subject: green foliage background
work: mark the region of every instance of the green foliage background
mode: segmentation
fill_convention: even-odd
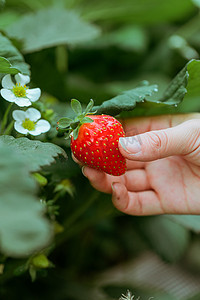
[[[56,131],[56,121],[62,117],[71,117],[70,100],[75,97],[85,105],[93,98],[95,103],[94,111],[124,117],[147,116],[173,113],[200,112],[200,63],[199,59],[200,47],[200,0],[170,0],[166,1],[154,0],[50,0],[8,0],[0,2],[0,79],[6,74],[16,74],[20,72],[31,76],[31,87],[40,87],[42,91],[41,100],[33,104],[52,125],[51,131],[32,140],[27,137],[19,137],[11,127],[1,135],[0,142],[0,299],[22,300],[26,299],[109,300],[118,299],[128,288],[143,299],[151,296],[157,299],[176,299],[172,292],[155,284],[156,288],[141,286],[129,282],[107,285],[97,278],[110,268],[136,259],[148,251],[155,254],[169,265],[181,266],[189,275],[200,274],[199,248],[200,216],[178,216],[132,217],[121,214],[112,207],[110,196],[95,191],[81,173],[80,168],[72,161],[69,145],[62,134]],[[0,103],[1,127],[8,104],[2,97]],[[181,299],[199,299],[199,294],[190,296],[183,294]]]

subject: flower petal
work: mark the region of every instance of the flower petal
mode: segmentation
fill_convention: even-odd
[[[35,135],[38,135],[42,133],[44,133],[50,130],[51,127],[49,122],[45,120],[42,119],[40,120],[36,123],[35,132],[34,136]]]
[[[27,97],[31,100],[30,101],[34,102],[38,100],[39,99],[41,95],[41,91],[40,88],[36,88],[32,89],[27,89],[26,93]]]
[[[15,102],[16,98],[16,97],[11,90],[3,88],[0,92],[1,92],[1,96],[6,100],[10,102]]]
[[[14,125],[15,130],[19,132],[19,133],[26,134],[29,132],[29,131],[22,126],[20,122],[15,122]]]
[[[11,78],[11,76],[12,75],[8,74],[4,76],[2,80],[2,87],[7,89],[11,89],[15,86]]]
[[[17,105],[21,107],[25,107],[26,105],[26,107],[31,105],[31,103],[29,99],[28,98],[16,97],[15,101],[14,101]]]
[[[26,118],[30,119],[30,120],[35,122],[41,118],[41,114],[37,109],[33,108],[29,108],[28,110],[27,108],[26,114]]]
[[[15,75],[15,79],[18,84],[19,84],[19,83],[23,86],[30,82],[30,77],[28,75],[24,75],[20,73],[19,73]]]
[[[34,136],[40,135],[41,133],[41,131],[40,130],[36,130],[36,129],[32,131],[29,131],[29,135],[30,134]]]
[[[18,121],[19,122],[23,122],[21,121],[25,120],[26,116],[26,114],[24,111],[18,110],[14,110],[16,111],[13,111],[12,115],[14,120]]]

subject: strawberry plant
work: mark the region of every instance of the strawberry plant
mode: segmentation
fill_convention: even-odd
[[[136,128],[123,128],[124,120],[130,118],[149,117],[166,114],[200,113],[200,67],[199,0],[171,0],[165,1],[153,0],[96,0],[63,1],[29,0],[0,0],[0,300],[42,299],[97,300],[135,299],[184,300],[199,299],[200,252],[200,217],[196,215],[174,215],[133,217],[121,213],[114,208],[110,195],[95,190],[83,175],[78,164],[73,160],[72,154],[81,165],[86,165],[106,173],[106,177],[125,180],[129,170],[129,164],[118,149],[119,138],[128,135],[133,136],[138,133]]]
[[[59,128],[66,129],[67,133],[71,136],[71,148],[74,155],[81,163],[100,170],[111,175],[119,176],[125,173],[126,169],[126,163],[125,159],[120,152],[118,146],[119,138],[125,136],[125,134],[121,124],[113,117],[106,115],[89,115],[89,111],[93,104],[93,100],[91,100],[87,107],[85,112],[82,113],[81,103],[76,100],[72,100],[72,109],[79,114],[74,120],[67,118],[62,118],[57,123]]]

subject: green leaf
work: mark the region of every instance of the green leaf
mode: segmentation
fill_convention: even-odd
[[[5,11],[1,11],[0,25],[0,29],[3,30],[9,25],[14,22],[18,19],[20,15],[18,11],[14,10],[16,11],[10,10],[3,10]],[[4,0],[0,0],[0,7],[1,5],[1,1],[4,2]]]
[[[200,91],[199,79],[200,77],[200,60],[192,60],[185,66],[187,67],[187,71],[189,75],[189,76],[186,88],[187,88],[187,93],[185,99],[193,97],[198,95],[199,97]],[[183,71],[185,69],[184,67]]]
[[[59,118],[58,125],[60,128],[64,128],[68,127],[73,120],[69,118],[65,117],[60,119]]]
[[[10,62],[5,58],[4,57],[0,57],[0,73],[15,74],[19,73],[19,70],[13,67],[12,66]]]
[[[171,21],[180,20],[186,16],[190,16],[191,12],[194,11],[194,7],[191,1],[185,0],[170,0],[166,1],[154,0],[155,1],[149,0],[134,0],[134,4],[132,0],[124,0],[123,2],[120,0],[110,0],[109,2],[106,0],[98,0],[96,1],[87,1],[87,6],[83,0],[82,3],[82,13],[87,20],[96,21],[120,22],[125,23],[129,22],[133,24],[159,24],[166,23],[166,21]]]
[[[119,95],[109,100],[105,101],[99,106],[95,106],[94,105],[93,110],[97,110],[97,114],[100,114],[105,113],[111,115],[116,115],[122,112],[122,111],[126,111],[133,110],[137,103],[142,102],[147,98],[145,97],[152,95],[152,93],[157,91],[157,86],[155,85],[146,85],[144,86],[140,86],[135,88],[131,90],[126,91]]]
[[[188,82],[189,74],[187,70],[188,63],[177,75],[172,81],[167,88],[160,100],[160,102],[164,102],[168,104],[172,104],[176,105],[182,101],[187,91],[186,87]]]
[[[43,166],[49,165],[55,161],[54,158],[58,156],[58,155],[62,155],[66,158],[66,154],[63,149],[56,145],[49,143],[44,143],[40,141],[34,141],[24,137],[16,139],[14,137],[10,136],[1,136],[0,139],[0,143],[3,144],[7,145],[15,149],[15,152],[18,153],[24,157],[28,159],[28,163],[27,167],[29,171],[34,172],[39,171],[42,165]]]
[[[72,11],[64,10],[66,9],[60,8],[50,7],[50,8],[39,11],[35,13],[27,14],[13,24],[6,30],[9,36],[23,41],[24,44],[23,47],[24,52],[28,53],[55,46],[65,44],[74,45],[85,42],[94,38],[99,35],[99,29],[95,26],[88,23],[80,19],[79,15]]]
[[[77,127],[76,128],[73,132],[73,137],[75,141],[78,137],[79,129],[80,127],[79,126]]]
[[[199,101],[200,89],[199,79],[200,77],[200,60],[190,60],[184,67],[175,77],[168,86],[161,97],[156,100],[151,99],[146,99],[145,103],[139,103],[132,113],[128,116],[144,116],[164,114],[171,114],[180,113],[195,112],[199,111],[200,107]],[[122,115],[123,117],[127,117],[128,113],[124,112]]]
[[[198,215],[169,215],[165,217],[168,218],[180,225],[184,226],[184,227],[193,231],[197,233],[200,233],[200,216]]]
[[[172,262],[176,261],[181,258],[188,245],[189,241],[189,232],[182,226],[163,216],[157,216],[153,217],[146,217],[141,219],[139,225],[142,233],[150,245],[161,257],[167,261]]]
[[[74,112],[79,115],[80,114],[82,113],[82,108],[81,104],[78,100],[74,99],[72,99],[71,102],[71,106]]]
[[[163,102],[167,104],[171,104],[176,105],[180,103],[183,100],[184,96],[186,100],[186,98],[190,98],[196,96],[200,94],[200,87],[199,83],[200,71],[200,60],[192,60],[185,65],[185,66],[177,75],[172,81],[167,88],[159,102]]]
[[[92,119],[88,117],[84,117],[81,122],[82,124],[85,123],[91,123],[94,121]]]
[[[6,255],[16,257],[26,256],[45,247],[49,243],[52,236],[52,229],[48,221],[43,216],[44,210],[42,205],[35,196],[37,190],[34,179],[30,177],[28,165],[29,165],[29,159],[23,155],[22,155],[12,147],[0,141],[0,188],[1,192],[0,203],[0,250]]]
[[[0,46],[1,44],[0,51],[0,73],[15,74],[20,73],[18,72],[25,74],[30,75],[29,66],[29,65],[24,62],[24,58],[23,57],[20,53],[13,45],[9,39],[4,36],[0,33]]]
[[[85,110],[85,115],[89,112],[90,112],[94,104],[94,103],[93,99],[90,99],[90,101],[87,106]]]
[[[134,51],[140,53],[145,50],[146,50],[148,43],[148,38],[147,33],[142,27],[135,25],[128,25],[121,27],[119,29],[110,32],[101,36],[88,44],[87,47],[94,48],[106,48],[111,46],[115,46],[128,51]]]

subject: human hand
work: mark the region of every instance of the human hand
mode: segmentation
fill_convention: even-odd
[[[200,114],[189,114],[185,115],[169,115],[156,117],[138,118],[127,120],[123,123],[124,130],[129,137],[119,139],[119,148],[122,154],[127,160],[127,171],[124,175],[117,177],[106,174],[103,172],[85,166],[82,173],[89,179],[93,187],[102,192],[108,193],[112,193],[113,204],[122,212],[133,215],[175,214],[200,214]]]

